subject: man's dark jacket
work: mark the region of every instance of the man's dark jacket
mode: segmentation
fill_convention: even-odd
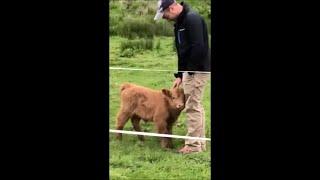
[[[211,59],[209,47],[208,42],[208,37],[207,26],[203,18],[197,13],[190,10],[187,4],[182,2],[183,10],[178,17],[176,22],[174,25],[175,43],[177,51],[178,57],[178,71],[180,72],[174,74],[176,78],[179,77],[182,79],[182,71],[206,71],[206,72],[210,71],[210,63]]]

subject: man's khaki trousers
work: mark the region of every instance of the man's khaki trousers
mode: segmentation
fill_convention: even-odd
[[[201,102],[202,101],[205,88],[205,86],[210,78],[210,73],[195,73],[191,75],[185,72],[183,76],[182,84],[186,98],[185,113],[186,111],[187,121],[186,123],[187,127],[187,136],[198,137],[205,137],[205,112],[203,106]],[[185,144],[191,146],[198,147],[205,151],[206,141],[200,140],[186,139]]]

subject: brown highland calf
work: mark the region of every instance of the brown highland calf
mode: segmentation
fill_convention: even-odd
[[[181,112],[185,106],[185,96],[183,91],[184,90],[176,86],[170,90],[166,89],[158,90],[154,90],[144,87],[129,83],[122,84],[120,89],[121,99],[121,104],[120,109],[117,116],[116,129],[121,131],[128,120],[130,118],[133,125],[134,131],[141,131],[140,125],[139,123],[142,118],[145,122],[149,121],[153,121],[158,133],[165,134],[172,134],[172,127],[174,123],[177,119]],[[161,137],[161,147],[166,148],[171,148],[173,147],[171,138]],[[116,137],[121,140],[122,136],[122,133],[117,133]],[[138,138],[142,141],[144,140],[143,135],[138,135]]]

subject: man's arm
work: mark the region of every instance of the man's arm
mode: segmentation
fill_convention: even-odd
[[[193,14],[189,14],[186,20],[186,27],[188,31],[187,34],[190,45],[189,43],[188,51],[186,53],[186,58],[192,60],[190,61],[195,61],[200,58],[203,58],[205,55],[205,51],[204,36],[203,31],[204,33],[203,27],[202,20],[200,16],[192,13]]]

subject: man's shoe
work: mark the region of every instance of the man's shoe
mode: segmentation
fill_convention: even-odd
[[[179,153],[186,154],[197,153],[202,152],[202,151],[201,147],[197,147],[189,146],[186,145],[178,151]]]

